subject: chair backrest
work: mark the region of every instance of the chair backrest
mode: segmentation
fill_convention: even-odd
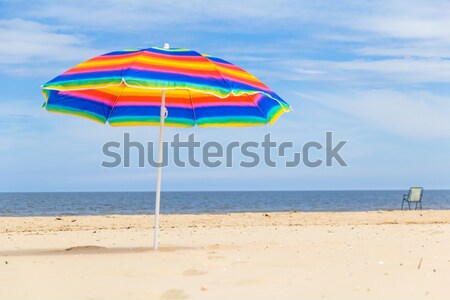
[[[420,201],[422,196],[423,190],[423,188],[421,187],[411,187],[409,192],[408,201],[412,202],[416,202]]]

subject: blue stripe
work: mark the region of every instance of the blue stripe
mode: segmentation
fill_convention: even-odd
[[[143,51],[140,49],[138,50],[129,50],[131,51],[123,50],[115,51],[100,55],[101,56],[113,56],[117,55],[130,54],[139,52]]]
[[[235,65],[223,59],[216,57],[206,55],[202,55],[206,58],[214,62],[217,62],[230,65]]]
[[[266,96],[262,96],[261,100],[259,100],[258,104],[259,108],[263,111],[266,116],[268,115],[271,109],[275,107],[280,106],[280,104],[276,101]]]
[[[111,113],[111,118],[120,117],[145,116],[155,116],[160,117],[160,106],[116,106]],[[184,108],[166,106],[168,113],[168,117],[179,118],[190,119],[194,120],[194,117],[192,109],[188,109]]]
[[[188,56],[199,57],[202,55],[201,54],[195,51],[187,49],[187,50],[176,51],[172,51],[172,50],[179,49],[181,48],[171,48],[170,50],[166,50],[154,48],[147,48],[142,50],[148,52],[161,54],[173,56]]]
[[[210,106],[208,107],[201,107],[195,108],[195,114],[197,119],[213,117],[239,117],[237,116],[243,117],[247,116],[258,117],[265,119],[268,117],[257,107],[255,106],[250,107],[248,106]]]
[[[53,105],[85,111],[91,112],[104,117],[107,118],[112,107],[109,105],[102,103],[84,99],[85,98],[71,96],[70,94],[62,94],[58,93],[50,96],[48,100],[48,105]]]

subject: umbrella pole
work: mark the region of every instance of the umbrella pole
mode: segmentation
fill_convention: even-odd
[[[157,180],[156,193],[155,208],[154,240],[153,248],[156,250],[158,249],[158,235],[159,219],[160,203],[161,181],[162,172],[163,154],[163,144],[164,124],[164,120],[166,116],[165,99],[165,90],[162,90],[161,106],[160,115],[160,134],[158,152],[158,159]]]

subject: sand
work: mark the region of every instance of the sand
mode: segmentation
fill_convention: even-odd
[[[0,218],[0,299],[259,299],[450,299],[450,211],[378,211],[372,212],[327,213],[248,213],[213,215],[161,215],[160,251],[152,251],[152,216],[68,216],[58,217]]]

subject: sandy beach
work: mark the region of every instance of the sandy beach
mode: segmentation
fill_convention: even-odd
[[[288,212],[284,213],[248,213],[213,215],[161,215],[160,251],[151,250],[153,217],[147,216],[98,216],[22,217],[0,218],[0,299],[266,299],[448,299],[450,292],[450,211],[376,211],[370,212],[322,213]]]

